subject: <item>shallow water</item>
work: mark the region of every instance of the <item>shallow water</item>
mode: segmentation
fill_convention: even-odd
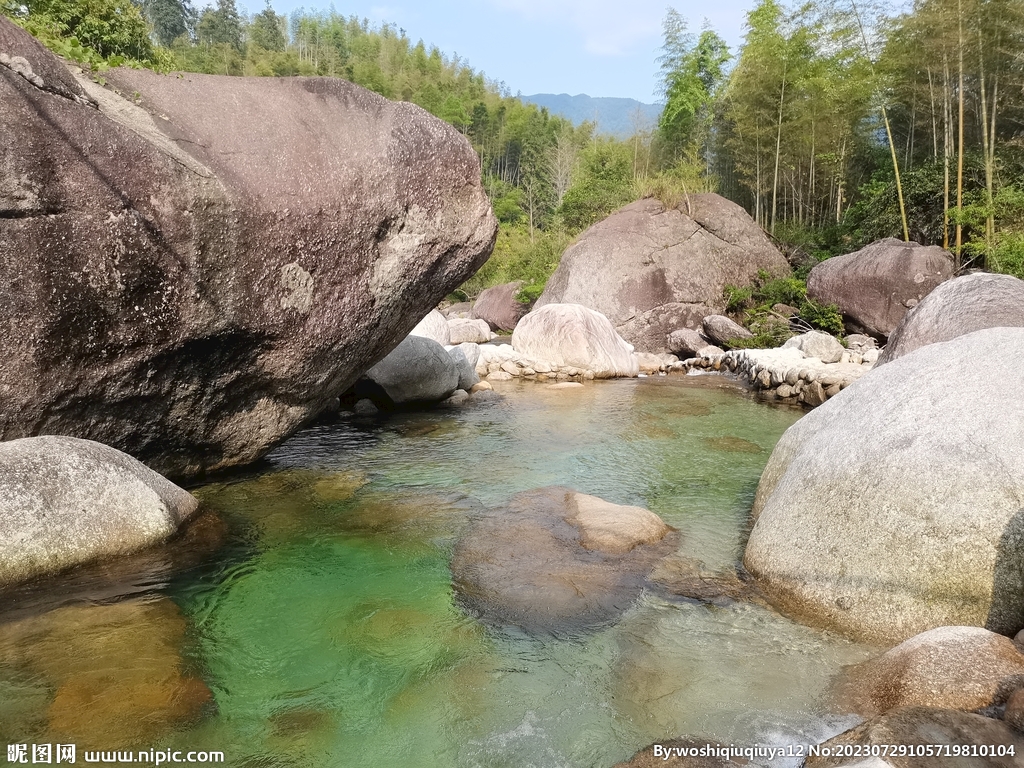
[[[525,382],[508,382],[500,399],[457,409],[320,425],[302,432],[275,451],[258,471],[193,490],[229,523],[230,539],[215,561],[146,586],[145,620],[119,615],[69,626],[61,614],[0,625],[0,737],[25,741],[74,737],[115,748],[105,737],[150,746],[224,750],[229,766],[609,766],[656,739],[685,735],[739,745],[815,742],[850,725],[850,719],[825,711],[821,695],[838,667],[864,659],[873,650],[791,622],[769,610],[743,602],[714,606],[647,593],[617,623],[598,631],[557,637],[486,628],[460,610],[453,596],[448,564],[455,540],[478,509],[502,504],[519,491],[558,483],[614,502],[647,506],[683,533],[679,551],[715,570],[734,566],[740,558],[744,525],[758,477],[775,442],[801,412],[758,403],[712,379],[651,378],[556,390]],[[167,696],[177,707],[159,732],[125,725],[126,714],[97,708],[92,723],[60,716],[53,701],[85,684],[56,670],[64,653],[72,665],[85,663],[90,635],[149,646],[161,626],[172,626],[179,658],[160,658],[133,675],[145,681],[148,703]],[[126,674],[115,660],[93,662],[93,687],[100,692]],[[44,660],[23,650],[39,634],[62,639]]]

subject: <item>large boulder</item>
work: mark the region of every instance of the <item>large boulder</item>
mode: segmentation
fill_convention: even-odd
[[[1024,415],[1018,396],[1024,385],[1024,327],[980,331],[920,349],[866,375],[790,427],[775,448],[759,483],[752,513],[754,522],[743,561],[769,597],[781,608],[850,634],[900,641],[937,625],[981,626],[1011,636],[1024,626]]]
[[[973,711],[1004,703],[1018,686],[1024,685],[1024,656],[1008,637],[977,627],[939,627],[910,638],[876,658],[844,669],[837,687],[836,696],[841,709],[869,717],[903,706],[924,706]]]
[[[523,281],[512,282],[491,287],[482,291],[473,304],[471,316],[486,321],[492,331],[513,331],[517,323],[532,307],[528,304],[518,301],[517,297],[520,290],[523,286]]]
[[[432,340],[421,336],[410,335],[383,359],[366,372],[365,381],[371,382],[386,396],[386,400],[373,399],[374,390],[362,389],[365,382],[357,386],[357,393],[370,395],[378,406],[412,406],[439,402],[453,393],[460,383],[460,368],[456,361],[443,346]]]
[[[922,246],[916,243],[889,238],[872,243],[856,252],[830,258],[814,267],[808,275],[807,296],[820,304],[835,304],[843,315],[848,330],[885,338],[895,329],[906,313],[941,283],[953,276],[953,261],[950,254],[938,246]]]
[[[952,279],[938,286],[914,308],[909,311],[891,335],[876,365],[882,365],[924,345],[949,340],[974,331],[994,327],[1024,327],[1024,281],[1008,275],[977,273]]]
[[[128,554],[168,539],[198,509],[198,501],[192,495],[124,453],[92,441],[66,437],[46,436],[0,442],[0,586],[44,574],[51,574],[79,564],[106,557]]]
[[[1024,745],[1024,736],[1001,721],[975,714],[929,707],[904,707],[872,719],[823,743],[810,752],[804,768],[938,768],[942,766],[961,768],[1020,768]]]
[[[484,343],[490,340],[492,334],[488,325],[485,321],[479,319],[459,318],[448,319],[450,344],[457,345],[464,343]]]
[[[664,352],[667,334],[678,328],[696,328],[705,316],[725,311],[724,288],[729,284],[740,286],[750,284],[761,269],[779,276],[789,274],[787,261],[741,207],[715,194],[689,195],[679,208],[667,209],[656,199],[642,199],[623,208],[584,232],[564,253],[536,306],[554,303],[577,303],[606,315],[622,337],[642,351]]]
[[[94,439],[128,452],[165,474],[184,476],[253,461],[314,416],[402,339],[421,317],[486,261],[497,227],[481,185],[478,158],[460,132],[412,104],[395,103],[338,78],[246,78],[115,69],[104,72],[107,88],[71,76],[59,61],[8,20],[0,17],[0,54],[24,57],[44,86],[0,65],[0,358],[0,440],[55,432]]]
[[[408,334],[415,336],[426,338],[446,346],[451,344],[450,330],[447,318],[438,309],[431,309],[412,329]]]
[[[607,318],[595,311],[576,304],[548,304],[533,311],[522,318],[512,335],[512,346],[515,351],[528,357],[558,366],[569,366],[592,371],[596,378],[631,377],[639,373],[639,366],[632,347],[621,338]]]
[[[456,546],[451,565],[455,587],[463,604],[490,623],[515,625],[525,629],[556,632],[578,630],[601,625],[627,609],[640,594],[646,577],[657,560],[675,549],[678,540],[669,527],[648,509],[618,505],[562,487],[548,487],[516,494],[506,507],[492,510],[478,518]]]

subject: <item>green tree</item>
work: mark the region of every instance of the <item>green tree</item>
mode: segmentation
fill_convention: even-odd
[[[267,51],[284,51],[286,42],[282,27],[283,17],[279,17],[272,8],[269,0],[267,0],[265,10],[253,17],[248,29],[249,38],[251,42]]]
[[[189,0],[143,0],[142,9],[146,19],[152,27],[154,37],[159,44],[168,47],[177,39],[184,36],[191,38],[195,27],[196,13]]]
[[[201,43],[210,46],[222,44],[227,45],[237,50],[241,50],[242,44],[242,23],[234,0],[217,0],[216,8],[205,8],[200,17],[197,27],[197,37]]]

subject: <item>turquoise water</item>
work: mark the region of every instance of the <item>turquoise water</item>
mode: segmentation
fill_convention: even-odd
[[[712,605],[647,592],[616,624],[594,632],[555,637],[486,628],[462,612],[453,596],[448,564],[454,544],[476,511],[503,503],[519,491],[558,483],[618,503],[646,505],[683,533],[679,551],[715,571],[736,565],[741,555],[743,529],[757,480],[774,444],[801,412],[768,406],[721,385],[722,379],[665,377],[590,383],[581,389],[553,390],[534,383],[511,382],[501,387],[502,399],[455,409],[325,424],[307,429],[276,450],[257,471],[193,490],[228,522],[229,540],[215,563],[191,568],[146,593],[155,601],[181,622],[177,674],[206,683],[210,697],[165,726],[159,743],[225,751],[229,766],[609,766],[656,739],[686,735],[736,744],[817,741],[849,722],[829,714],[821,696],[838,666],[864,659],[871,649],[798,625],[751,603]],[[11,734],[27,739],[55,732],[55,705],[44,703],[70,686],[45,660],[12,651],[0,666],[0,718],[17,724]],[[0,629],[0,642],[16,650],[27,634]],[[99,710],[91,727],[100,739],[106,726]],[[99,622],[94,631],[112,632],[110,623]],[[146,680],[169,673],[145,671]]]

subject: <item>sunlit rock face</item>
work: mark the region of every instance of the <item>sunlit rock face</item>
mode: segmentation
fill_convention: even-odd
[[[456,130],[412,104],[394,103],[338,78],[236,78],[202,75],[166,76],[136,69],[105,72],[106,88],[73,77],[62,63],[19,28],[0,18],[0,53],[25,60],[31,73],[0,65],[0,355],[0,439],[54,433],[94,439],[127,452],[165,474],[180,477],[253,461],[317,413],[398,343],[435,304],[476,270],[490,253],[496,231],[474,150]]]

